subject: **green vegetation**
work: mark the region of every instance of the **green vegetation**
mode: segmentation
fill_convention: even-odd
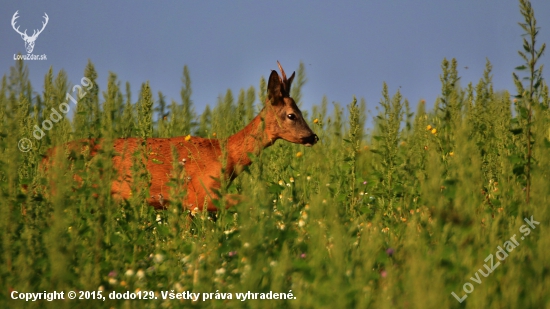
[[[233,208],[220,210],[214,222],[204,212],[191,217],[177,200],[160,212],[145,204],[150,177],[138,157],[148,152],[145,143],[134,156],[135,181],[131,200],[119,201],[110,196],[110,182],[115,176],[111,160],[113,138],[133,136],[156,137],[191,135],[223,139],[240,130],[258,111],[265,100],[266,83],[263,77],[258,86],[239,91],[236,101],[231,89],[213,108],[207,106],[201,115],[195,113],[191,99],[191,75],[186,66],[183,71],[181,101],[167,104],[161,92],[156,101],[148,83],[143,84],[136,103],[131,99],[129,83],[124,93],[115,73],[109,74],[107,90],[100,92],[95,83],[98,77],[91,61],[83,74],[95,85],[78,102],[74,117],[63,117],[39,140],[33,139],[33,132],[65,99],[67,92],[73,94],[64,71],[48,71],[41,94],[32,89],[26,66],[20,60],[2,80],[0,91],[0,281],[0,308],[443,308],[545,308],[550,306],[550,238],[543,233],[550,225],[550,104],[547,85],[537,64],[545,47],[535,48],[537,27],[529,1],[520,0],[525,40],[520,54],[525,63],[516,69],[517,95],[493,90],[490,61],[478,83],[460,87],[457,60],[442,60],[442,90],[433,110],[429,111],[421,101],[414,113],[401,93],[390,94],[385,83],[371,133],[365,133],[366,101],[353,99],[345,110],[337,103],[329,115],[326,99],[304,115],[321,140],[313,149],[280,141],[255,158],[253,164],[224,191],[241,193],[249,199]],[[10,300],[11,291],[36,292],[67,291],[103,291],[103,297],[113,293],[155,291],[157,300],[79,300],[25,302]],[[105,148],[93,160],[86,151],[67,161],[62,151],[58,152],[58,165],[44,174],[38,167],[48,149],[79,138],[104,138]],[[231,293],[232,300],[164,300],[161,292]],[[498,248],[515,235],[519,245],[485,278],[487,258],[492,253],[496,265]],[[237,293],[287,293],[291,290],[295,300],[236,300]],[[307,75],[301,64],[292,93],[299,99]],[[527,235],[519,229],[531,215],[540,224]],[[23,136],[33,140],[33,149],[22,153],[17,144]],[[185,195],[175,178],[170,188],[173,196]],[[71,176],[78,171],[83,184],[76,183]],[[451,295],[468,296],[461,304]]]

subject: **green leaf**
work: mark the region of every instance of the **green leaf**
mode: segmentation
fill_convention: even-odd
[[[223,207],[222,203],[220,199],[213,199],[212,202],[217,209],[222,209]]]
[[[517,135],[522,133],[523,131],[523,129],[521,128],[517,128],[519,129],[512,129],[510,130],[512,134]]]
[[[337,198],[338,203],[339,202],[343,202],[347,200],[348,198],[346,194],[342,193],[343,194],[339,194]]]
[[[536,89],[540,86],[542,79],[538,79],[534,85],[533,88]]]
[[[512,155],[508,157],[509,161],[513,164],[517,164],[523,161],[523,158],[517,155]]]
[[[169,235],[170,234],[169,230],[167,226],[163,224],[159,224],[156,226],[159,236],[164,237]]]
[[[525,170],[523,165],[519,165],[521,166],[517,166],[513,168],[513,171],[514,175],[519,176],[525,174]]]
[[[524,65],[522,65],[517,67],[516,66],[515,70],[520,70],[518,71],[525,70],[528,68]]]
[[[281,186],[277,184],[273,184],[268,188],[268,192],[271,193],[278,194],[284,190],[284,187]]]

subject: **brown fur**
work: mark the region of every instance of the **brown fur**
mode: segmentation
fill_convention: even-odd
[[[183,179],[187,193],[183,206],[190,209],[197,207],[201,211],[206,204],[208,212],[217,210],[211,200],[218,198],[214,191],[220,189],[220,184],[222,165],[222,148],[219,140],[193,137],[188,141],[182,136],[171,138],[147,138],[148,159],[146,166],[151,176],[150,197],[147,202],[157,208],[164,208],[170,198],[168,183],[173,176],[172,148],[176,148],[178,164],[184,167]],[[278,139],[310,146],[316,143],[318,138],[308,126],[293,99],[289,97],[290,88],[294,73],[288,80],[279,63],[282,79],[275,71],[271,73],[268,84],[268,97],[265,107],[247,126],[227,139],[226,153],[227,153],[224,179],[230,181],[237,177],[244,167],[252,163],[247,153],[259,154],[261,150],[271,145]],[[132,156],[143,140],[138,138],[115,139],[114,148],[117,154],[112,160],[117,172],[117,179],[113,182],[111,192],[115,196],[128,199],[131,193],[132,173]],[[69,148],[76,150],[90,143],[91,155],[95,155],[101,147],[102,140],[84,140],[70,143]],[[236,202],[235,197],[229,197],[230,201]]]

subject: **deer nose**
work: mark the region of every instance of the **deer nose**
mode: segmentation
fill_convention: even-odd
[[[303,141],[305,142],[304,145],[308,147],[309,147],[315,144],[319,139],[317,135],[315,134],[312,135],[308,137]]]

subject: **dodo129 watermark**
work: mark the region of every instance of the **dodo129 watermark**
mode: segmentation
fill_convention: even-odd
[[[69,102],[70,100],[75,106],[78,104],[77,100],[67,91],[65,102],[59,104],[57,108],[51,108],[50,117],[44,118],[40,126],[36,124],[33,128],[32,135],[36,140],[40,140],[47,134],[44,132],[53,129],[54,123],[58,123],[71,109]],[[84,98],[89,90],[91,90],[94,86],[93,82],[88,77],[83,77],[81,80],[81,85],[74,85],[71,92],[77,92],[78,100]],[[31,150],[33,146],[31,139],[24,137],[19,140],[18,145],[19,150],[23,152],[27,152]]]

